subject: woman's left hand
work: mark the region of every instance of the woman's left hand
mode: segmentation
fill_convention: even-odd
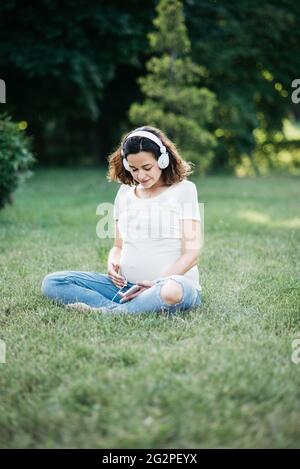
[[[151,287],[155,284],[155,283],[154,279],[153,281],[145,280],[146,281],[136,282],[137,283],[135,284],[140,286],[140,289],[133,293],[125,297],[120,300],[120,303],[125,303],[123,302],[129,301],[144,291]],[[126,294],[121,292],[119,293],[122,297],[123,296]]]

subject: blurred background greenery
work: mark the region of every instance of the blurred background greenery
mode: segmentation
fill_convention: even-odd
[[[79,0],[41,0],[33,7],[26,1],[1,0],[0,9],[0,78],[6,82],[6,104],[0,104],[0,112],[8,114],[19,125],[19,130],[32,137],[32,149],[39,166],[106,166],[108,156],[118,145],[123,134],[136,126],[149,124],[162,128],[175,142],[185,159],[195,162],[195,169],[198,174],[229,173],[239,176],[265,174],[272,170],[300,174],[300,140],[299,105],[292,102],[292,81],[297,78],[300,68],[300,3],[292,0],[250,0],[171,0],[117,1],[91,0],[87,3]]]

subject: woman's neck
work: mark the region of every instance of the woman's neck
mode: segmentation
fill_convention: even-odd
[[[138,194],[140,194],[140,198],[150,198],[160,194],[158,193],[160,193],[162,188],[167,186],[164,182],[160,182],[159,185],[155,185],[152,187],[148,189],[144,188],[140,185],[136,186],[135,191],[136,194],[138,190]]]

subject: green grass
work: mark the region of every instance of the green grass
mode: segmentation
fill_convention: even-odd
[[[113,200],[118,185],[106,182],[104,173],[97,170],[39,170],[16,195],[15,202],[0,213],[1,311],[0,319],[1,337],[7,343],[6,364],[0,364],[0,447],[53,448],[73,447],[120,448],[265,447],[276,448],[300,447],[300,366],[291,362],[292,342],[300,332],[299,313],[299,177],[264,177],[256,179],[236,179],[229,177],[210,177],[196,181],[200,201],[205,202],[205,243],[199,266],[203,291],[203,305],[197,310],[169,318],[161,315],[113,316],[69,311],[43,298],[40,292],[41,279],[49,272],[60,270],[92,270],[106,272],[107,254],[112,241],[102,241],[96,237],[96,207],[100,202]]]

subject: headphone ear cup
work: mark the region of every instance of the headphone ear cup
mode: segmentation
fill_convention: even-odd
[[[126,158],[124,156],[123,161],[123,165],[127,171],[130,171],[130,167],[128,162]]]
[[[166,152],[165,152],[161,154],[158,160],[158,165],[160,169],[165,169],[169,164],[169,154]]]

